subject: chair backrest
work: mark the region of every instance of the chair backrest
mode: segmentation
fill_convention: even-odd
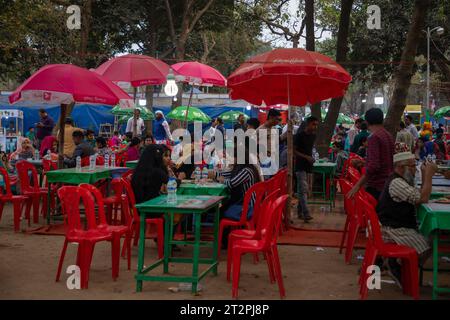
[[[97,205],[98,209],[98,218],[99,224],[107,224],[106,216],[105,214],[103,196],[100,191],[94,186],[90,184],[84,183],[83,183],[79,185],[79,187],[87,190],[91,193]]]
[[[267,192],[270,193],[276,189],[280,189],[281,190],[281,194],[287,194],[287,176],[288,172],[286,168],[279,170],[272,178],[267,181]]]
[[[116,158],[116,166],[119,167],[125,167],[127,162],[128,156],[127,152],[123,152],[125,151],[116,153],[115,160]]]
[[[62,205],[63,211],[67,218],[68,231],[79,230],[84,230],[83,226],[81,222],[80,211],[80,202],[84,206],[87,223],[87,229],[96,229],[97,227],[96,219],[95,215],[94,198],[91,192],[88,190],[78,186],[64,186],[58,189],[57,194],[60,200]]]
[[[43,170],[42,174],[44,175],[43,185],[46,187],[48,186],[48,182],[46,178],[46,173],[53,170],[57,170],[58,168],[58,163],[54,161],[47,159],[42,159],[42,166]]]
[[[277,189],[271,193],[266,196],[262,202],[261,206],[261,210],[256,224],[255,233],[255,238],[260,239],[262,235],[265,231],[271,222],[272,206],[273,201],[278,197],[280,193],[280,189]]]
[[[137,209],[135,208],[136,202],[134,192],[132,188],[131,183],[130,181],[125,179],[122,176],[121,180],[124,190],[124,194],[126,195],[127,199],[128,206],[130,211],[130,215],[135,219],[139,218]]]
[[[347,198],[347,193],[352,189],[354,185],[349,181],[345,179],[340,179],[338,180],[340,188],[344,196],[344,209],[347,215],[352,215],[356,212],[355,209],[355,199],[353,198]]]
[[[380,247],[383,243],[380,225],[378,217],[375,208],[367,199],[366,192],[361,190],[356,196],[356,203],[358,207],[362,209],[364,221],[365,221],[368,238],[368,240],[373,246]]]
[[[96,165],[100,166],[104,166],[105,162],[105,160],[103,156],[97,156],[96,159]]]
[[[266,189],[266,183],[261,181],[261,182],[256,183],[250,187],[244,195],[242,212],[241,216],[240,221],[243,225],[247,220],[247,216],[253,193],[255,200],[253,206],[253,215],[252,219],[257,219],[257,216],[260,211],[261,202],[264,196]]]
[[[2,167],[0,167],[0,174],[3,178],[4,186],[4,188],[2,188],[2,195],[7,196],[7,197],[12,196],[11,185],[10,179],[8,174],[7,170]]]
[[[34,165],[24,160],[16,162],[16,168],[19,176],[21,192],[34,192],[39,191],[40,186],[39,185],[38,176],[37,171]],[[31,177],[31,182],[30,180]]]
[[[135,170],[131,169],[129,170],[123,174],[122,174],[121,178],[125,179],[126,180],[131,181],[133,173],[135,172],[133,171]]]

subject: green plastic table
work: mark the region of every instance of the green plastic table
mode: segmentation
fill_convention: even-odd
[[[102,166],[98,166],[93,170],[91,170],[87,167],[81,168],[80,170],[73,168],[53,170],[46,173],[47,177],[48,185],[48,203],[50,203],[50,188],[52,183],[62,183],[76,185],[84,183],[92,184],[100,180],[105,179],[109,179],[114,168],[106,168]],[[47,210],[47,223],[50,224],[50,204]]]
[[[229,192],[227,187],[223,184],[215,182],[208,182],[204,184],[186,183],[181,183],[177,190],[177,194],[192,195],[200,195],[223,196],[228,196]]]
[[[162,195],[140,204],[135,205],[140,215],[140,221],[145,221],[148,213],[163,213],[165,225],[164,232],[164,257],[160,259],[144,269],[145,232],[145,223],[140,223],[140,234],[138,256],[138,266],[135,278],[137,282],[136,291],[142,292],[143,281],[152,281],[181,282],[192,283],[192,293],[196,295],[198,282],[212,271],[214,275],[217,275],[218,260],[217,256],[218,246],[219,210],[219,206],[224,197],[220,196],[192,196],[179,194],[177,197],[177,203],[171,204],[167,203],[167,195]],[[196,215],[195,224],[195,232],[193,241],[179,240],[180,241],[173,240],[173,219],[174,213],[179,214],[192,215]],[[200,241],[200,215],[205,213],[212,209],[215,209],[214,228],[214,241]],[[166,275],[169,271],[169,262],[174,263],[188,263],[192,264],[192,276],[182,276]],[[172,245],[193,245],[193,257],[189,258],[171,257]],[[200,247],[209,247],[213,249],[212,258],[200,258]],[[163,264],[163,271],[165,275],[158,276],[146,274]],[[199,264],[207,264],[208,268],[199,275]]]
[[[135,161],[130,161],[126,162],[126,167],[130,168],[131,169],[135,169],[137,165],[138,161],[139,160],[133,160]]]
[[[450,195],[450,187],[440,186],[432,186],[432,189],[430,197],[432,199],[440,198],[446,196]]]
[[[322,200],[320,201],[314,200],[316,201],[308,201],[308,203],[315,204],[330,204],[330,209],[334,207],[335,203],[334,202],[334,187],[333,189],[334,182],[334,178],[337,166],[337,164],[332,162],[318,162],[320,161],[314,163],[312,171],[313,173],[322,174],[322,192],[312,192],[313,196],[315,194],[321,195]],[[327,176],[330,181],[330,186],[329,195],[327,198],[326,182]]]
[[[425,237],[431,236],[433,240],[432,248],[433,250],[433,290],[432,295],[433,299],[437,298],[438,293],[450,292],[450,288],[442,288],[438,287],[438,275],[439,253],[438,249],[439,241],[439,234],[441,230],[450,230],[450,204],[430,203],[422,204],[419,208],[417,216],[419,223],[419,230]]]

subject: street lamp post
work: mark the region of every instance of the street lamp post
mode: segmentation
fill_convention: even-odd
[[[435,31],[438,35],[442,35],[444,31],[445,30],[441,27],[439,26],[432,29],[431,30],[428,26],[426,32],[424,29],[424,33],[425,31],[427,35],[427,66],[426,87],[426,108],[429,109],[430,107],[430,45],[431,33]]]

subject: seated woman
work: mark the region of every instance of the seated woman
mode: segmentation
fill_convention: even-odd
[[[140,156],[140,144],[141,142],[139,138],[135,137],[133,138],[132,138],[127,150],[127,157],[128,161],[132,161],[139,160]]]
[[[136,203],[141,203],[154,198],[166,192],[166,187],[169,177],[168,165],[170,164],[170,152],[159,145],[151,145],[145,149],[137,165],[132,178],[131,183],[136,199]]]
[[[34,153],[35,151],[30,140],[27,138],[21,138],[23,139],[19,139],[18,143],[17,150],[10,155],[11,162],[14,162],[18,160],[25,160],[34,157]]]
[[[230,198],[228,203],[223,208],[224,211],[223,216],[230,219],[239,220],[242,209],[244,196],[248,189],[256,183],[262,180],[259,169],[256,164],[253,163],[249,148],[250,138],[246,137],[244,144],[235,144],[234,155],[235,163],[231,167],[225,170],[220,174],[217,174],[217,180],[225,184],[230,191]],[[248,217],[251,218],[254,198],[252,198],[249,208]],[[243,163],[239,163],[238,154],[242,154],[243,152],[244,156]]]
[[[107,146],[107,142],[105,138],[103,137],[97,137],[96,140],[96,148],[94,149],[98,154],[99,155],[103,157],[107,154],[111,156],[112,152],[110,148]]]
[[[331,160],[337,164],[336,171],[338,178],[341,174],[344,166],[345,161],[347,160],[349,156],[347,152],[345,151],[344,150],[344,145],[342,141],[340,142],[334,142],[332,145],[332,150],[333,150],[332,154],[332,158]]]
[[[40,151],[40,157],[42,158],[46,156],[49,150],[50,154],[51,160],[57,161],[58,159],[58,150],[57,152],[58,146],[58,142],[55,136],[48,136],[43,139],[43,140],[41,144]]]

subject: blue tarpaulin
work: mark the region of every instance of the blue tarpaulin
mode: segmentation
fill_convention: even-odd
[[[72,111],[71,117],[74,121],[76,126],[85,129],[89,129],[94,130],[97,135],[101,124],[114,123],[114,117],[110,111],[112,107],[104,105],[77,104]],[[27,131],[29,127],[34,127],[40,121],[39,114],[39,109],[44,108],[53,119],[55,122],[59,119],[60,109],[59,105],[24,105],[20,104],[12,105],[6,102],[0,102],[0,109],[15,109],[22,110],[24,115],[24,131]],[[247,110],[244,108],[227,106],[223,105],[217,106],[205,105],[203,106],[195,106],[212,118],[214,118],[227,111],[234,110],[241,111],[252,117],[257,117],[258,109]],[[154,106],[154,111],[160,110],[165,114],[170,113],[171,107],[169,106]],[[232,124],[225,124],[225,128],[231,128]],[[204,128],[209,127],[209,124],[204,124]],[[125,126],[122,126],[122,132],[125,130]]]

